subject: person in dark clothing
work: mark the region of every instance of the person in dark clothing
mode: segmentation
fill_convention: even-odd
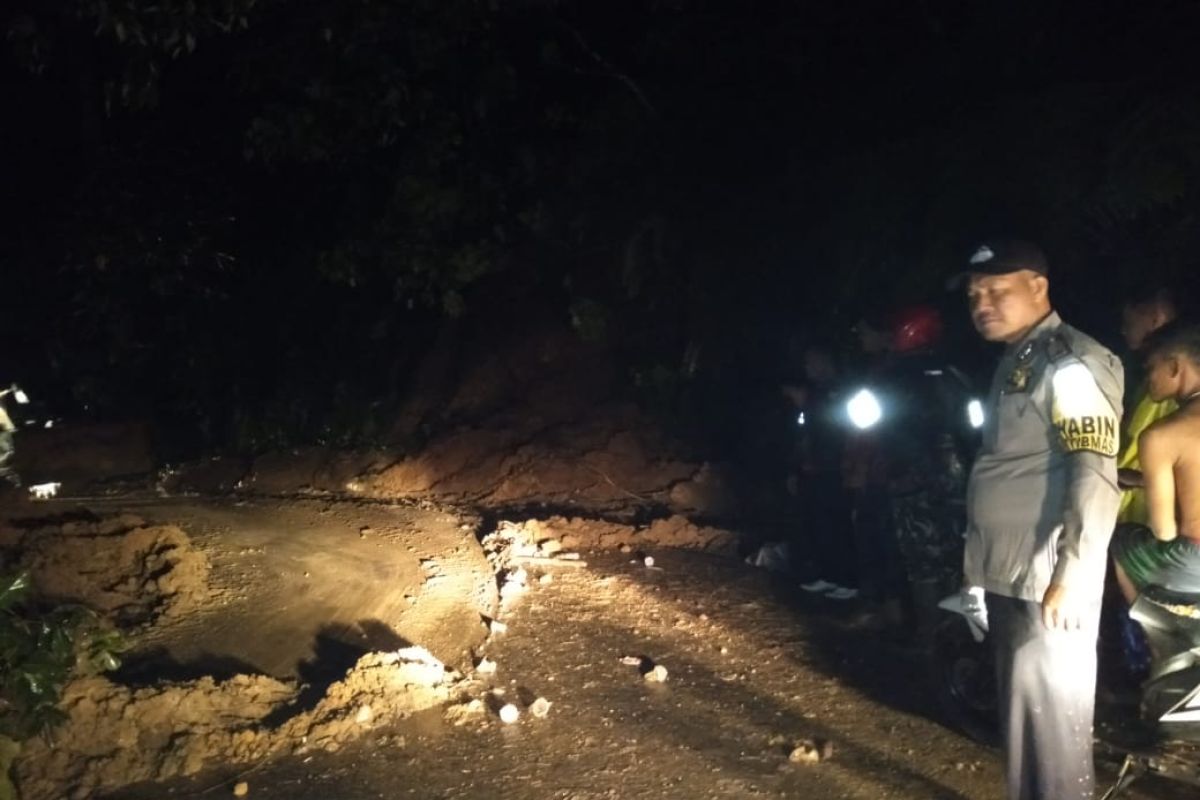
[[[803,590],[838,600],[847,600],[857,596],[857,578],[848,499],[842,483],[841,465],[845,428],[840,417],[842,402],[839,392],[838,373],[832,350],[814,342],[806,348],[804,355],[805,388],[799,410],[800,436],[798,442],[796,486],[800,500],[805,560],[808,564],[808,580],[800,585]]]
[[[918,632],[930,628],[938,598],[957,583],[961,556],[966,466],[972,447],[972,424],[982,422],[971,417],[968,379],[937,353],[943,327],[939,313],[929,306],[912,306],[891,314],[887,354],[879,357],[847,405],[847,415],[856,432],[847,451],[848,483],[855,488],[856,545],[860,548],[860,565],[872,599],[882,603],[888,619],[897,625],[907,619]]]

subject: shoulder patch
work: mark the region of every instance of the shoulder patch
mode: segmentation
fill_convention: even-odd
[[[1107,457],[1116,457],[1119,442],[1117,414],[1099,388],[1091,372],[1081,362],[1075,361],[1056,370],[1052,384],[1053,390],[1052,421],[1062,448],[1069,453],[1088,451]]]
[[[1059,361],[1071,355],[1073,351],[1069,342],[1061,333],[1053,333],[1045,340],[1045,346],[1047,357],[1052,361]]]

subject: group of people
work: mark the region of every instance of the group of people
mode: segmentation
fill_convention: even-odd
[[[798,502],[800,522],[793,548],[803,590],[837,600],[859,599],[883,613],[878,617],[903,636],[927,630],[937,600],[954,586],[960,576],[966,468],[978,437],[968,378],[948,362],[941,346],[944,328],[940,312],[930,305],[913,305],[858,322],[855,328],[860,348],[858,364],[842,369],[832,347],[810,343],[803,352],[802,381],[782,387],[800,421],[788,487]]]
[[[965,291],[972,324],[984,340],[1005,345],[986,394],[970,413],[979,428],[965,485],[954,481],[954,468],[930,469],[942,459],[928,431],[908,418],[902,427],[913,445],[926,448],[922,462],[894,439],[887,442],[882,480],[855,480],[855,434],[841,426],[841,460],[821,463],[822,478],[808,483],[815,504],[809,507],[813,563],[832,576],[831,528],[845,525],[839,535],[861,548],[872,546],[866,531],[881,518],[912,588],[946,547],[961,546],[957,572],[965,595],[984,598],[976,613],[996,653],[998,694],[1009,797],[1013,800],[1083,800],[1094,796],[1093,724],[1100,611],[1109,569],[1128,604],[1151,584],[1179,592],[1200,592],[1200,323],[1180,317],[1172,294],[1158,288],[1125,298],[1122,330],[1130,349],[1130,397],[1125,398],[1126,366],[1099,342],[1061,320],[1051,304],[1049,263],[1039,247],[1019,240],[981,243],[954,281]],[[832,522],[815,520],[813,514],[830,508],[829,496],[848,498]],[[912,547],[913,531],[924,531],[934,547]],[[962,518],[955,518],[953,496],[962,490]],[[859,555],[860,587],[872,572]],[[833,578],[805,584],[816,591]]]

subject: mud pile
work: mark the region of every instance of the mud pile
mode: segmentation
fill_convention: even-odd
[[[6,570],[28,570],[37,594],[48,601],[81,604],[92,608],[124,627],[151,623],[161,616],[175,617],[203,605],[210,597],[208,579],[211,566],[206,556],[194,546],[185,532],[174,525],[149,525],[139,517],[126,514],[102,518],[86,515],[38,520],[20,520],[0,526],[0,562]]]
[[[458,677],[420,647],[410,647],[396,652],[367,654],[308,711],[298,708],[298,686],[263,676],[240,675],[219,683],[210,678],[139,689],[124,687],[102,678],[88,678],[69,685],[61,707],[68,716],[51,743],[38,739],[27,743],[16,764],[16,778],[25,800],[71,797],[84,798],[142,781],[194,775],[207,768],[252,763],[276,754],[302,752],[308,749],[336,750],[375,727],[394,723],[409,714],[446,703]]]
[[[535,430],[508,424],[462,429],[433,440],[422,450],[380,470],[362,476],[346,485],[352,491],[371,497],[433,497],[446,502],[478,504],[493,507],[520,506],[536,503],[598,511],[650,505],[709,512],[720,509],[726,493],[710,467],[664,455],[670,449],[631,406],[601,409],[586,421],[568,422]]]
[[[581,514],[611,514],[638,508],[666,508],[673,512],[714,516],[727,515],[734,506],[734,491],[724,471],[716,466],[675,457],[668,442],[635,407],[616,405],[592,410],[587,419],[548,420],[499,415],[437,435],[420,448],[402,455],[382,451],[342,452],[313,447],[268,454],[250,462],[237,459],[216,459],[170,468],[160,476],[159,491],[166,494],[246,492],[282,496],[301,494],[349,494],[375,499],[403,499],[503,509],[539,505],[576,510]]]
[[[557,516],[543,520],[532,519],[521,523],[501,522],[496,530],[483,538],[482,545],[495,570],[499,572],[523,558],[552,556],[562,550],[610,550],[625,547],[667,547],[702,551],[731,556],[736,552],[737,538],[734,533],[720,528],[699,526],[679,514],[640,526],[633,526],[601,520]]]

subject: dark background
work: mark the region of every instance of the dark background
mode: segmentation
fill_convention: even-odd
[[[959,297],[942,289],[982,235],[1017,234],[1041,242],[1053,263],[1053,294],[1064,317],[1115,347],[1119,299],[1130,284],[1157,276],[1189,282],[1200,241],[1200,48],[1200,4],[1192,2],[966,2],[959,0],[804,2],[349,0],[17,0],[0,17],[4,32],[0,269],[0,380],[20,379],[69,415],[150,419],[169,455],[262,449],[308,442],[353,445],[398,438],[391,420],[412,394],[432,352],[460,361],[488,358],[488,345],[517,331],[568,328],[618,366],[619,390],[718,455],[731,450],[789,370],[789,344],[819,335],[850,346],[849,327],[859,316],[925,300],[945,308],[956,358],[978,372],[990,353],[972,337]]]

